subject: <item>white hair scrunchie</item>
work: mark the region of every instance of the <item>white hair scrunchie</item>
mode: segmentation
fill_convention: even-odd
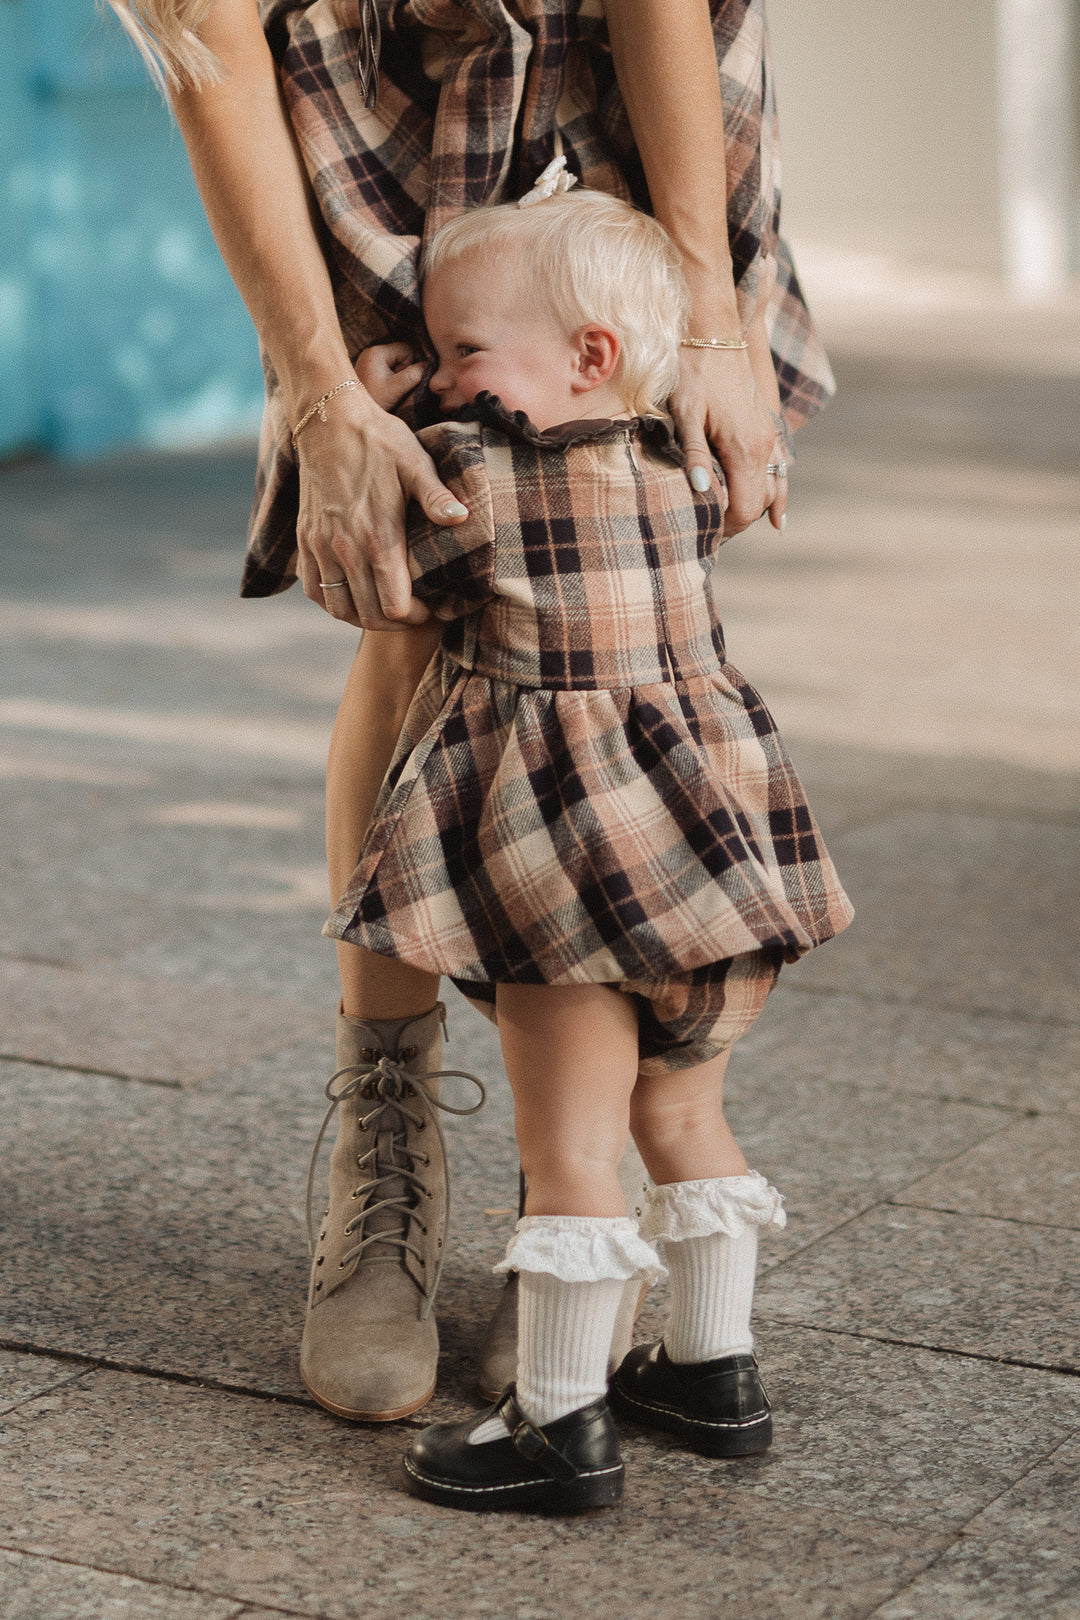
[[[566,159],[564,155],[559,155],[552,159],[535,181],[532,190],[518,199],[517,206],[523,208],[545,200],[555,194],[568,192],[577,182],[577,177],[566,171]]]

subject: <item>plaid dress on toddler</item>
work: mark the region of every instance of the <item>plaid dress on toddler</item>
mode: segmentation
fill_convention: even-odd
[[[442,643],[415,695],[351,883],[323,932],[444,975],[490,1011],[497,983],[610,983],[637,998],[643,1072],[699,1064],[732,1043],[755,1019],[781,967],[846,927],[852,913],[772,719],[754,688],[728,663],[708,583],[724,515],[716,493],[690,490],[681,452],[662,418],[574,422],[545,432],[481,394],[473,421],[440,423],[420,433],[445,482],[470,510],[460,527],[439,527],[411,508],[408,543],[415,591],[446,624]]]

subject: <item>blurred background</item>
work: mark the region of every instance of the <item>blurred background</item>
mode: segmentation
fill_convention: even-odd
[[[864,345],[897,318],[924,347],[970,343],[990,307],[1000,314],[995,344],[1057,353],[1069,339],[1052,317],[1030,307],[1073,301],[1080,256],[1077,65],[1080,60],[1079,0],[912,0],[902,8],[854,0],[771,0],[770,13],[779,86],[787,230],[828,334]],[[118,26],[90,0],[0,0],[5,42],[0,67],[0,455],[36,449],[75,459],[122,447],[186,448],[256,431],[261,384],[251,327],[215,251],[188,172],[181,141]]]

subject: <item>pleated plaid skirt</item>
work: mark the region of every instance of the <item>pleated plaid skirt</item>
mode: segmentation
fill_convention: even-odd
[[[728,662],[709,586],[724,510],[717,492],[693,493],[665,422],[579,422],[543,434],[481,395],[477,421],[428,428],[420,437],[471,516],[457,529],[440,528],[413,511],[409,540],[414,589],[446,623],[443,643],[416,693],[351,884],[323,932],[453,978],[465,993],[490,1007],[498,983],[608,983],[637,997],[643,1070],[698,1064],[730,1044],[756,1017],[781,967],[846,927],[852,913],[784,747],[761,697]]]

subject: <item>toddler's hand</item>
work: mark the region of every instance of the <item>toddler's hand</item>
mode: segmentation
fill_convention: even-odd
[[[425,362],[416,360],[412,346],[403,342],[372,345],[362,351],[355,362],[356,375],[375,403],[387,411],[394,409],[421,380],[425,369]]]

